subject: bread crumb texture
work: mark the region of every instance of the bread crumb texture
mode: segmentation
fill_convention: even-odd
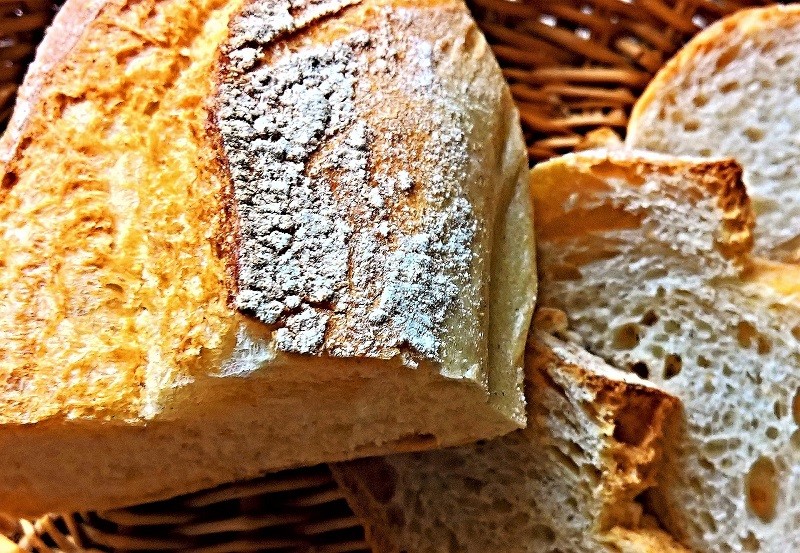
[[[217,124],[231,172],[241,234],[236,260],[238,279],[237,307],[276,328],[276,347],[285,352],[390,358],[406,350],[432,361],[442,362],[447,319],[452,317],[458,296],[477,295],[475,268],[486,230],[469,189],[458,184],[472,180],[468,116],[464,115],[464,91],[450,86],[441,68],[458,49],[451,42],[426,40],[445,17],[460,27],[470,16],[455,2],[418,2],[410,9],[380,1],[347,8],[355,0],[329,0],[314,2],[253,1],[233,20],[217,97]],[[420,10],[438,4],[446,6],[423,16]],[[331,25],[319,18],[337,12]],[[274,38],[295,33],[277,44]]]
[[[0,423],[31,422],[52,416],[136,419],[148,379],[163,379],[190,370],[204,349],[218,347],[232,322],[226,295],[224,265],[215,253],[215,239],[223,223],[220,202],[223,181],[213,172],[214,152],[206,146],[204,101],[211,89],[211,65],[237,2],[206,0],[144,1],[110,1],[46,80],[18,144],[4,168],[0,200]]]
[[[368,539],[379,553],[458,551],[468,553],[538,553],[551,552],[594,553],[604,551],[686,551],[659,528],[654,520],[644,513],[640,499],[643,492],[655,484],[661,460],[663,429],[675,414],[678,400],[636,377],[617,370],[571,344],[538,333],[530,339],[526,362],[526,388],[529,428],[467,447],[357,461],[333,466],[334,476],[344,485],[357,512],[366,518]]]
[[[796,189],[800,176],[800,169],[796,161],[800,153],[799,129],[800,89],[800,5],[774,5],[739,12],[712,25],[696,36],[656,75],[633,109],[626,142],[630,146],[678,155],[727,156],[735,158],[744,167],[744,177],[759,223],[755,230],[757,252],[772,259],[797,262],[800,258],[800,204]]]
[[[685,406],[683,423],[672,428],[667,440],[663,478],[647,500],[671,534],[696,551],[798,551],[800,432],[795,411],[800,378],[797,369],[800,358],[800,305],[797,300],[800,271],[796,266],[764,261],[749,255],[747,235],[754,222],[739,173],[724,169],[728,163],[684,158],[650,164],[637,153],[603,154],[591,153],[549,162],[532,171],[532,184],[541,223],[558,218],[570,234],[540,233],[541,303],[568,312],[571,326],[589,349],[616,366],[632,370],[678,397]],[[599,206],[636,217],[641,224],[596,226],[585,214]],[[568,203],[547,202],[557,188]],[[612,166],[615,171],[603,170],[599,184],[597,167]]]

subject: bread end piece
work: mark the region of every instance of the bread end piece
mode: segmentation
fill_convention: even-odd
[[[461,1],[270,2],[166,1],[83,3],[71,0],[60,14],[31,73],[10,134],[3,141],[0,234],[16,239],[0,241],[0,298],[11,300],[0,316],[0,362],[0,506],[19,514],[111,508],[165,498],[279,469],[375,454],[461,444],[515,430],[525,423],[521,373],[524,342],[535,295],[534,247],[524,142],[511,96],[490,49]],[[297,210],[322,228],[360,217],[362,233],[340,249],[341,288],[361,296],[356,311],[313,295],[285,299],[282,327],[235,303],[228,257],[236,252],[235,213],[224,164],[245,150],[219,151],[210,133],[210,112],[220,116],[213,63],[238,64],[220,54],[224,43],[248,37],[230,30],[260,19],[259,40],[276,24],[290,24],[259,52],[236,50],[258,64],[259,77],[293,80],[292,67],[347,51],[322,72],[331,78],[318,94],[279,95],[279,101],[316,99],[309,112],[325,104],[320,95],[352,92],[361,112],[344,128],[323,129],[318,155],[290,166],[319,191],[347,189],[336,168],[363,172],[362,159],[325,157],[344,141],[361,145],[372,134],[367,187],[348,212]],[[393,325],[383,325],[368,284],[376,266],[406,299],[386,309]],[[393,257],[378,263],[359,262],[359,256],[383,259],[369,247],[385,240]],[[274,232],[260,245],[282,249],[288,233]],[[283,283],[289,287],[310,282],[319,291],[313,270]],[[276,181],[259,172],[253,178],[263,196]],[[286,144],[263,135],[253,141],[266,149]],[[252,221],[276,222],[268,204]],[[424,277],[438,286],[414,289],[415,277]],[[365,343],[380,343],[382,351],[347,349]],[[241,277],[255,265],[233,260]],[[431,301],[427,311],[397,308]],[[441,164],[440,148],[459,155]],[[268,122],[251,120],[254,137]],[[413,264],[433,247],[438,256]],[[419,342],[396,332],[398,325],[410,331]],[[453,234],[466,239],[451,252]],[[284,112],[265,102],[267,115]],[[325,328],[325,312],[338,323]],[[358,339],[339,339],[352,330]],[[297,93],[304,83],[288,82]]]

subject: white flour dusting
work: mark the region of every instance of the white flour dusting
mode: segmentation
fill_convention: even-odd
[[[448,102],[437,79],[434,43],[409,39],[413,34],[389,30],[389,25],[411,26],[408,14],[384,14],[377,29],[356,31],[330,45],[276,53],[273,63],[261,66],[259,61],[274,39],[344,5],[317,1],[292,18],[292,4],[255,1],[231,26],[232,36],[227,54],[234,66],[218,89],[218,126],[230,167],[240,226],[238,309],[276,327],[276,347],[287,352],[389,358],[407,350],[440,362],[447,314],[470,277],[477,226],[470,202],[459,189],[468,155],[457,103]],[[369,89],[370,81],[403,88],[420,114],[412,128],[378,122],[383,93]],[[411,134],[421,145],[415,152],[406,147]],[[389,160],[376,163],[376,155]]]

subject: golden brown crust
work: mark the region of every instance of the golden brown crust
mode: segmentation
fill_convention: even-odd
[[[643,92],[634,106],[627,129],[628,135],[636,134],[641,114],[647,110],[668,84],[673,83],[681,74],[687,74],[700,55],[715,48],[735,30],[744,34],[753,34],[765,28],[795,25],[800,18],[800,6],[792,4],[788,5],[774,5],[766,7],[742,10],[716,22],[696,35],[666,64],[662,67]]]
[[[19,147],[4,169],[16,175],[0,206],[0,231],[5,236],[0,277],[2,352],[0,402],[3,422],[14,420],[33,421],[50,416],[138,418],[146,385],[172,374],[190,372],[204,349],[218,347],[233,321],[225,302],[224,272],[209,239],[220,224],[218,203],[222,186],[204,139],[202,103],[212,84],[207,78],[214,53],[225,32],[225,12],[236,4],[212,0],[200,5],[177,2],[107,2],[75,40],[67,40],[68,52],[57,50],[64,45],[54,38],[45,43],[55,50],[42,53],[41,75],[28,78],[31,84],[30,111],[20,124]],[[87,14],[70,8],[68,14]]]
[[[30,111],[36,103],[39,93],[57,64],[70,52],[85,30],[97,16],[108,0],[87,0],[83,2],[67,2],[59,11],[45,37],[39,46],[37,58],[31,65],[24,82],[18,91],[14,115],[6,130],[0,139],[0,163],[7,163],[17,152],[21,138],[24,133]],[[5,174],[7,169],[0,169],[0,173]]]
[[[579,153],[543,164],[553,164],[551,170],[555,170],[555,164],[563,164],[562,169],[570,174],[569,178],[581,180],[581,189],[603,191],[610,190],[605,178],[621,178],[634,187],[648,183],[648,175],[687,176],[682,186],[663,193],[666,198],[673,194],[681,194],[694,205],[711,198],[721,212],[719,229],[714,237],[715,245],[723,256],[738,263],[746,264],[753,245],[753,233],[755,218],[742,177],[742,168],[734,159],[713,159],[678,157],[635,151],[594,150]],[[533,186],[537,207],[539,235],[547,240],[564,240],[576,232],[583,234],[591,230],[637,228],[642,222],[642,214],[610,205],[597,206],[583,218],[576,218],[574,212],[567,216],[572,222],[568,225],[564,224],[563,202],[577,188],[559,186],[554,189],[540,190],[538,186]],[[569,168],[572,164],[579,168],[576,172]],[[537,182],[538,176],[534,173],[532,179]],[[580,219],[581,225],[575,224]]]

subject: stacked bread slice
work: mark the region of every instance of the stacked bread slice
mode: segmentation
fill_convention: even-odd
[[[735,161],[680,158],[635,151],[590,151],[539,164],[532,173],[540,256],[540,306],[568,313],[572,330],[566,335],[627,373],[607,368],[600,359],[538,334],[528,357],[529,428],[496,441],[452,451],[392,457],[338,468],[335,473],[355,497],[353,504],[373,522],[370,531],[379,551],[455,550],[462,551],[661,551],[677,548],[672,539],[696,551],[788,551],[800,546],[795,528],[798,505],[800,350],[800,269],[752,256],[753,214]],[[665,424],[653,406],[673,404],[661,388],[683,404],[678,418]],[[603,393],[589,384],[602,382],[621,392],[619,396]],[[640,402],[636,391],[648,390],[649,401]],[[647,386],[629,373],[650,379]]]
[[[630,146],[677,155],[731,156],[744,166],[744,178],[759,221],[756,230],[756,252],[771,258],[792,261],[800,260],[800,198],[796,190],[800,177],[800,138],[800,6],[795,4],[746,10],[718,22],[697,35],[659,72],[638,101],[631,116],[626,141]]]
[[[526,368],[526,391],[529,404],[529,426],[499,439],[457,449],[362,460],[334,466],[333,473],[350,495],[353,508],[368,522],[367,533],[376,552],[525,552],[562,551],[591,553],[604,550],[656,552],[684,551],[645,514],[639,501],[641,493],[654,485],[661,465],[663,430],[676,413],[676,399],[634,375],[616,370],[576,346],[536,331],[529,340]]]
[[[573,328],[590,350],[617,366],[638,373],[681,399],[685,418],[669,437],[662,480],[646,497],[650,509],[672,535],[696,551],[793,551],[800,547],[797,518],[800,513],[800,436],[798,412],[800,385],[800,271],[797,267],[759,259],[750,254],[753,219],[738,165],[734,161],[675,158],[646,153],[597,151],[571,155],[539,165],[532,173],[532,187],[537,207],[542,284],[542,304],[566,310]]]

